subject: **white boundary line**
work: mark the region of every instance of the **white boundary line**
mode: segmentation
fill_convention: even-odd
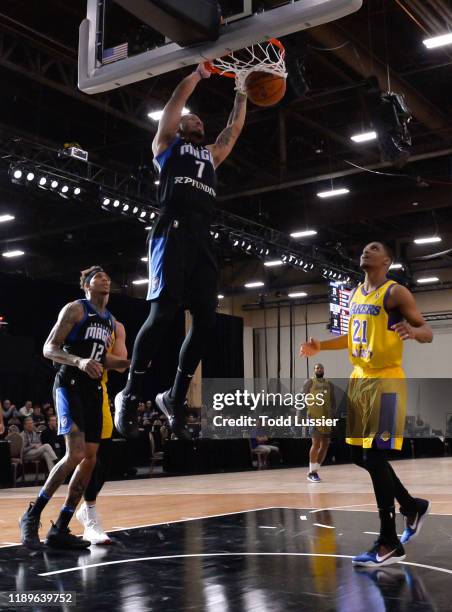
[[[293,511],[308,510],[308,508],[301,508],[278,506],[272,506],[268,507],[262,507],[217,514],[194,517],[165,521],[157,523],[145,524],[128,527],[119,527],[107,530],[107,534],[119,531],[126,531],[148,527],[167,525],[183,522],[228,516],[266,510],[295,510]],[[340,510],[345,508],[360,507],[374,505],[372,502],[367,504],[362,504],[341,506],[321,508],[309,510],[309,512],[310,514],[327,510]],[[452,513],[434,513],[430,512],[428,516],[452,516]],[[7,543],[9,544],[0,545],[0,549],[15,546],[20,546],[20,543],[14,544]],[[370,511],[377,513],[376,509],[375,511]]]
[[[133,526],[134,527],[125,527],[108,530],[107,534],[118,531],[127,531],[133,529],[158,526],[190,521],[221,517],[224,516],[229,516],[238,514],[247,513],[265,510],[281,509],[285,510],[286,509],[298,510],[295,508],[288,508],[276,506],[270,507],[264,507],[254,508],[246,510],[241,510],[237,511],[203,516],[191,517],[156,523]]]
[[[311,553],[268,552],[259,552],[255,553],[247,552],[241,552],[229,553],[221,552],[223,553],[191,554],[171,555],[148,557],[110,561],[94,564],[90,564],[38,574],[39,576],[44,577],[85,570],[88,569],[126,563],[132,563],[144,561],[156,561],[177,559],[196,558],[229,557],[266,556],[314,557],[341,558],[349,559],[353,559],[352,555],[323,554]],[[442,568],[434,566],[412,562],[399,562],[400,565],[405,565],[438,571],[443,573],[452,574],[452,569]]]

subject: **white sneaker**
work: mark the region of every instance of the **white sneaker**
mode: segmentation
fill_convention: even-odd
[[[110,544],[113,542],[104,531],[101,524],[100,519],[97,514],[95,507],[88,509],[85,503],[83,504],[76,513],[76,518],[84,526],[84,539],[88,539],[93,544]]]

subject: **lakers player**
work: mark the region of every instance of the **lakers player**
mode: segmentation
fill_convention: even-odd
[[[217,304],[217,268],[210,229],[217,189],[216,170],[230,153],[244,125],[246,110],[246,93],[237,90],[234,106],[227,125],[211,145],[204,146],[204,125],[200,118],[193,114],[182,116],[183,107],[201,80],[211,75],[201,63],[196,70],[181,81],[165,107],[152,146],[155,165],[160,174],[158,197],[161,212],[149,242],[149,282],[147,298],[151,303],[150,312],[135,341],[127,387],[115,397],[115,425],[123,435],[133,437],[138,435],[137,408],[142,389],[144,375],[158,353],[180,307],[188,306],[192,315],[192,326],[181,348],[178,367],[172,388],[156,398],[157,405],[166,415],[176,436],[188,439],[192,438],[186,429],[184,401],[192,378],[215,325],[215,311]]]
[[[370,551],[354,557],[354,565],[368,566],[389,565],[405,559],[403,544],[417,537],[430,507],[429,501],[412,497],[400,481],[385,456],[385,448],[401,450],[406,412],[406,393],[405,376],[402,366],[403,342],[409,340],[425,343],[433,341],[432,331],[421,315],[410,290],[386,278],[393,258],[392,252],[388,246],[380,242],[372,242],[365,247],[361,256],[360,263],[366,277],[350,297],[350,317],[348,334],[324,341],[312,339],[300,346],[300,355],[307,357],[315,355],[321,350],[348,349],[350,360],[354,368],[351,376],[348,393],[349,399],[347,426],[347,441],[352,447],[352,456],[355,463],[370,472],[380,517],[380,535]],[[405,528],[400,542],[396,532],[394,499],[399,502],[401,512],[405,521]]]
[[[41,549],[39,537],[40,516],[48,502],[69,474],[74,470],[63,506],[56,522],[48,532],[45,543],[52,548],[65,549],[79,549],[89,547],[90,541],[74,536],[70,531],[68,525],[90,479],[96,463],[96,454],[101,436],[103,415],[102,411],[103,395],[100,382],[104,369],[125,369],[130,364],[127,360],[108,353],[115,327],[115,320],[106,308],[110,292],[110,278],[98,265],[82,274],[82,285],[87,299],[70,302],[62,310],[44,346],[44,356],[61,365],[55,378],[54,389],[55,405],[58,417],[58,433],[65,436],[66,454],[53,468],[37,497],[20,519],[21,542],[30,549]]]
[[[97,454],[96,464],[89,482],[84,492],[84,502],[76,513],[76,517],[84,528],[83,538],[96,545],[111,544],[111,540],[102,527],[101,521],[96,509],[96,500],[107,478],[111,459],[111,438],[113,430],[113,423],[107,386],[108,380],[108,370],[104,369],[101,381],[103,398],[102,405],[102,427],[101,438]],[[116,319],[108,352],[121,359],[127,359],[126,336],[124,325]],[[91,270],[87,270],[82,275],[81,284],[84,285],[84,278]]]
[[[322,397],[322,401],[308,406],[308,417],[317,419],[322,417],[327,418],[332,418],[335,412],[335,401],[334,388],[331,382],[324,377],[324,365],[318,362],[314,367],[314,377],[306,381],[303,388],[304,393]],[[330,441],[331,431],[331,426],[319,426],[315,427],[310,427],[309,432],[312,442],[309,457],[309,470],[307,478],[310,482],[322,482],[318,472],[326,457]]]

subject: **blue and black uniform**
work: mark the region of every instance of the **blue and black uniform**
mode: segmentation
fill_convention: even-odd
[[[149,241],[149,275],[148,300],[154,300],[164,295],[181,304],[190,305],[194,302],[217,301],[217,276],[218,270],[213,248],[210,227],[215,205],[217,182],[212,154],[206,147],[187,142],[180,137],[176,137],[164,152],[154,158],[154,163],[160,174],[158,201],[162,212],[154,228]]]
[[[84,372],[73,366],[62,365],[56,376],[54,386],[54,398],[58,419],[58,433],[64,435],[70,433],[73,422],[85,435],[85,441],[95,443],[100,441],[102,431],[103,415],[102,411],[103,403],[103,392],[101,381],[92,379]],[[74,325],[65,342],[63,349],[67,352],[78,356],[84,359],[90,359],[103,363],[114,334],[115,324],[113,316],[107,311],[101,314],[92,305],[87,299],[77,300],[83,307],[84,315],[81,321]]]
[[[191,379],[215,330],[216,320],[218,270],[210,230],[215,204],[217,183],[213,157],[208,148],[188,142],[178,136],[170,144],[168,148],[154,159],[154,163],[160,174],[158,198],[162,212],[149,240],[149,285],[147,298],[151,301],[150,313],[140,330],[135,341],[127,385],[123,391],[124,405],[123,415],[132,412],[127,404],[130,398],[139,396],[142,390],[143,376],[150,364],[157,358],[171,326],[181,306],[188,306],[192,315],[192,326],[181,348],[177,372],[170,396],[182,406]]]

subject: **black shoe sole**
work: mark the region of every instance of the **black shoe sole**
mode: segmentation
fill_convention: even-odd
[[[52,540],[46,539],[45,541],[45,545],[52,549],[63,550],[85,550],[92,544],[89,542],[85,544],[78,543],[70,544],[62,542],[56,542]]]

